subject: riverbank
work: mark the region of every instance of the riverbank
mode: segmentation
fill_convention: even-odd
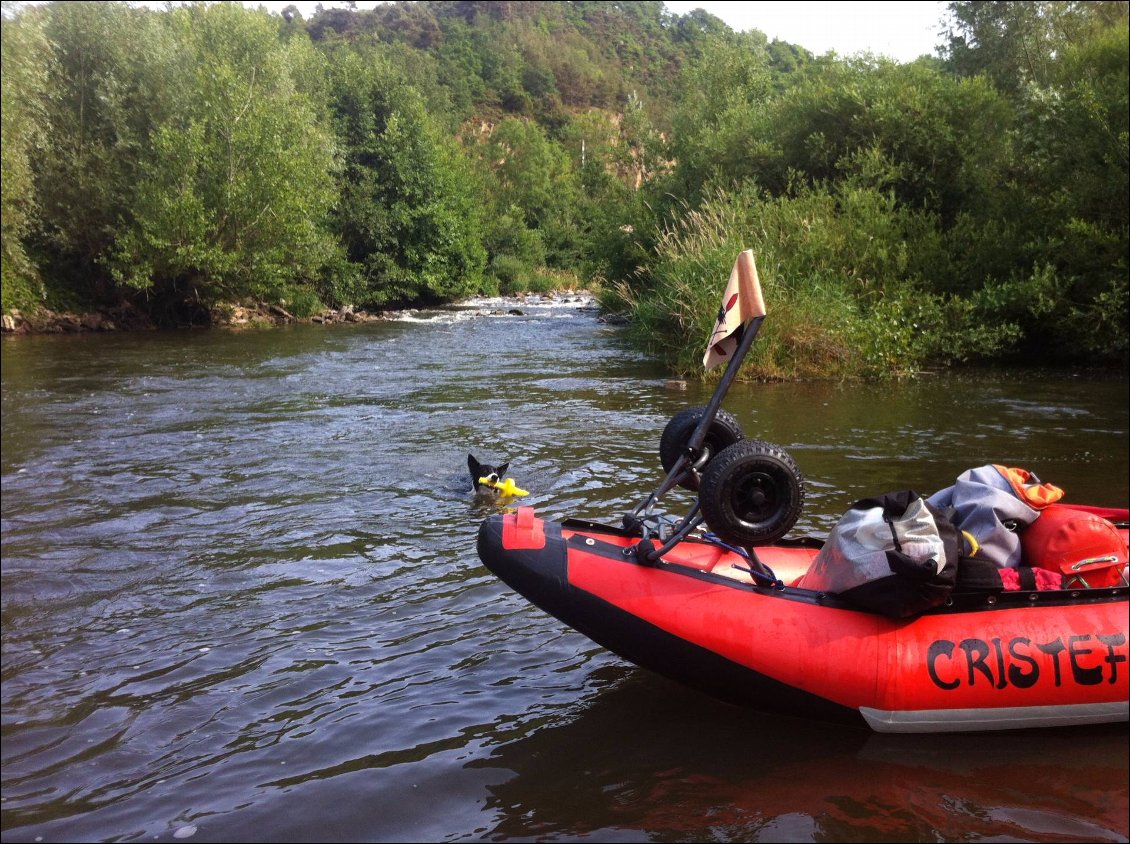
[[[9,336],[126,331],[154,331],[164,328],[224,328],[228,329],[263,328],[293,324],[354,324],[396,320],[413,310],[369,311],[348,306],[338,309],[323,309],[308,317],[298,317],[280,305],[258,303],[251,305],[223,305],[212,308],[201,322],[181,325],[160,325],[147,314],[130,304],[81,313],[41,309],[30,315],[14,310],[0,317],[0,333]],[[545,294],[531,293],[505,297],[507,312],[535,300],[540,301],[562,295],[579,298],[580,291],[571,290]]]
[[[0,317],[0,331],[5,335],[30,335],[120,331],[149,331],[167,327],[220,328],[242,328],[265,327],[304,323],[328,324],[369,322],[390,319],[389,314],[369,312],[348,307],[340,309],[325,309],[307,318],[300,318],[280,306],[261,303],[249,306],[230,305],[213,308],[207,315],[207,322],[167,326],[160,325],[147,314],[129,304],[94,311],[78,313],[42,309],[30,315],[15,310]]]

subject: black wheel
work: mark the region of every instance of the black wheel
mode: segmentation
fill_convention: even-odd
[[[703,516],[707,525],[722,541],[741,546],[751,546],[771,543],[784,536],[795,524],[801,512],[804,494],[803,479],[798,467],[789,454],[778,446],[758,440],[747,440],[728,447],[715,456],[703,472],[699,497]]]
[[[732,414],[720,408],[706,434],[702,448],[696,456],[694,471],[679,485],[693,491],[699,490],[701,473],[712,458],[725,448],[742,440],[744,436],[739,422]],[[669,473],[681,456],[685,453],[688,442],[706,411],[706,407],[692,407],[679,412],[667,424],[661,436],[659,451],[664,472]]]

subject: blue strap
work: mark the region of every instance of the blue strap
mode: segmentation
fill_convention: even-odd
[[[785,585],[775,574],[770,567],[755,557],[752,552],[740,547],[731,545],[723,541],[714,534],[708,532],[704,534],[704,539],[709,542],[739,555],[750,563],[749,568],[739,568],[761,583],[776,589],[783,589]]]

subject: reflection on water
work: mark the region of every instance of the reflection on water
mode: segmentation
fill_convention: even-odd
[[[712,701],[637,671],[600,693],[574,718],[505,745],[470,766],[510,774],[505,781],[489,787],[490,801],[503,820],[485,836],[492,841],[527,837],[609,840],[625,830],[646,831],[646,840],[778,841],[783,840],[974,840],[997,837],[1013,840],[1118,840],[1125,835],[1127,798],[1094,799],[1127,778],[1127,730],[1109,727],[1031,735],[891,736],[758,714]]]
[[[705,404],[709,390],[669,391],[658,364],[634,351],[582,301],[494,302],[360,326],[8,339],[2,345],[2,840],[465,840],[1127,840],[1126,728],[1037,735],[894,739],[734,709],[634,669],[525,603],[490,576],[474,554],[474,535],[483,517],[507,505],[472,496],[465,454],[511,463],[511,473],[541,515],[616,521],[661,479],[656,443],[667,419],[688,404]],[[784,445],[805,471],[810,495],[798,532],[824,531],[857,497],[908,486],[931,493],[971,466],[995,461],[1030,468],[1078,501],[1124,507],[1128,497],[1127,380],[1067,374],[930,377],[892,385],[738,385],[725,402],[749,434]],[[671,507],[690,506],[686,492],[675,492]]]

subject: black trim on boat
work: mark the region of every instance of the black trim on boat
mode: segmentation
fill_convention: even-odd
[[[567,547],[560,534],[561,525],[545,521],[546,546],[535,550],[507,549],[502,546],[502,516],[491,516],[481,524],[478,536],[478,553],[485,565],[514,590],[546,612],[622,658],[654,672],[703,691],[720,700],[761,708],[769,707],[792,714],[865,727],[865,722],[858,711],[782,683],[669,633],[596,596],[569,585],[567,578]],[[615,642],[605,632],[615,630]]]

